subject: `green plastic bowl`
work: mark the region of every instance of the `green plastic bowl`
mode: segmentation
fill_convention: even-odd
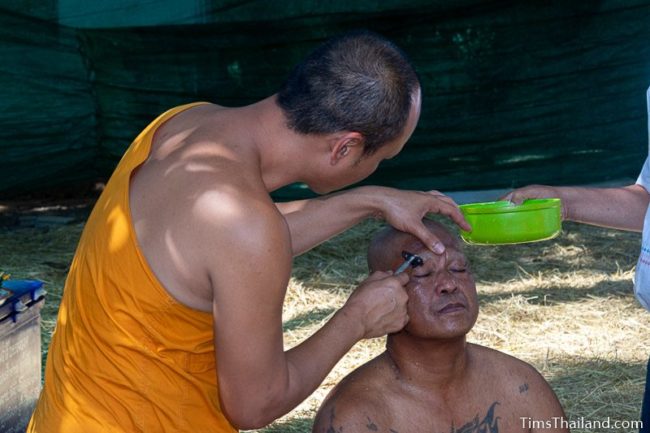
[[[520,206],[507,201],[476,203],[460,205],[460,209],[473,230],[469,232],[461,231],[461,236],[465,242],[472,244],[514,244],[547,240],[556,237],[561,231],[561,201],[558,197],[549,199],[531,199],[524,201]]]

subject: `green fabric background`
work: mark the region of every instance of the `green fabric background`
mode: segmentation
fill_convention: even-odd
[[[122,21],[106,18],[113,28],[93,28],[103,21],[97,14],[76,16],[77,28],[60,25],[59,8],[0,2],[0,153],[3,163],[0,179],[0,196],[107,178],[130,142],[156,115],[175,105],[202,99],[231,107],[250,103],[275,92],[292,66],[320,41],[345,30],[362,27],[375,30],[394,40],[410,55],[424,83],[422,119],[410,143],[398,157],[386,163],[366,182],[406,188],[452,190],[515,187],[530,183],[575,184],[636,177],[649,148],[645,95],[650,82],[650,2],[632,1],[561,2],[417,1],[304,2],[229,1],[203,1],[200,14],[180,21],[204,24],[171,25],[169,15],[160,13],[160,25],[129,27],[139,19],[126,9]],[[306,196],[309,192],[295,185],[274,194],[280,199]]]

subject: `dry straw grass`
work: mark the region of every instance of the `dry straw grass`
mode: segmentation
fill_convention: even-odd
[[[640,241],[639,235],[567,223],[561,236],[554,240],[533,244],[497,247],[466,246],[477,282],[481,310],[477,324],[468,337],[470,341],[500,350],[531,363],[547,378],[561,400],[570,419],[606,420],[638,420],[645,375],[645,364],[650,353],[647,341],[650,328],[650,314],[639,306],[632,295],[632,276]],[[286,298],[284,313],[285,342],[287,348],[298,344],[325,322],[366,274],[365,249],[371,236],[380,226],[379,222],[369,221],[296,259],[293,276]],[[43,314],[43,347],[45,352],[56,318],[56,313],[66,272],[82,228],[80,223],[43,228],[0,228],[0,268],[19,278],[38,278],[45,281],[49,292]],[[295,410],[260,432],[309,432],[314,414],[325,395],[344,375],[383,351],[383,338],[358,343],[337,365],[317,390]],[[630,429],[592,431],[624,432]]]

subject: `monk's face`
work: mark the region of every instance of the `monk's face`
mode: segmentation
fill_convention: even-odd
[[[423,265],[410,270],[411,277],[406,289],[409,296],[408,307],[409,321],[404,331],[416,337],[438,339],[456,338],[467,334],[477,320],[478,310],[476,287],[465,256],[461,251],[459,241],[444,230],[434,229],[435,233],[446,247],[446,253],[437,256],[415,239],[408,239],[398,246],[409,252],[417,254],[424,259]],[[396,255],[401,255],[401,250],[395,251]],[[400,263],[398,258],[395,263]]]

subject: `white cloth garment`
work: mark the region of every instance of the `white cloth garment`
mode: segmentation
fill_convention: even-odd
[[[637,263],[634,284],[634,288],[635,294],[638,300],[644,308],[650,311],[650,205],[644,218],[641,252]],[[636,183],[641,185],[650,193],[650,155],[644,163],[641,173]],[[650,87],[647,92],[648,125],[649,141],[649,155],[650,153]]]

